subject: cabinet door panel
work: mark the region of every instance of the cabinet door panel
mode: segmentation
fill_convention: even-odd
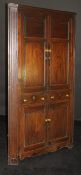
[[[68,85],[69,83],[69,61],[70,63],[69,56],[70,48],[69,46],[70,42],[69,29],[70,31],[69,23],[69,19],[63,16],[62,17],[58,16],[60,17],[56,16],[58,17],[54,19],[52,17],[51,22],[51,48],[50,65],[50,86],[52,87],[56,86],[54,85],[61,86],[59,85],[63,86],[63,87]]]
[[[44,44],[41,42],[42,43],[38,42],[29,42],[25,43],[25,70],[26,78],[25,76],[27,87],[31,87],[31,88],[35,87],[39,87],[39,86],[43,87],[44,85],[44,53],[43,55]]]
[[[38,16],[33,15],[35,14],[32,15],[31,13],[31,16],[29,15],[24,16],[24,35],[27,37],[44,37],[44,36],[45,30],[44,32],[45,24],[45,18],[41,16],[40,17]]]
[[[25,147],[27,146],[31,146],[31,145],[40,143],[45,141],[45,132],[44,121],[45,123],[44,115],[42,111],[35,111],[37,112],[32,112],[25,114]]]
[[[52,27],[51,34],[52,38],[59,38],[64,39],[68,39],[68,19],[64,19],[64,17],[60,18],[59,17],[61,16],[58,17],[54,19],[52,17],[52,25],[51,29]],[[57,18],[58,18],[58,19],[57,20]]]
[[[34,14],[31,14],[31,17],[28,13],[28,15],[24,15],[23,19],[22,17],[23,29],[23,42],[24,46],[23,59],[23,70],[22,74],[23,78],[24,81],[23,81],[26,87],[26,88],[31,89],[43,89],[45,86],[45,68],[46,68],[44,55],[45,39],[45,29],[46,21],[45,17],[39,16],[34,16]]]
[[[66,104],[54,104],[50,106],[50,110],[49,117],[51,120],[49,124],[48,125],[48,143],[49,141],[54,142],[59,139],[63,139],[63,138],[67,137],[68,133],[68,105]]]
[[[28,151],[33,149],[33,150],[37,148],[40,148],[45,145],[46,137],[45,139],[46,135],[45,120],[45,108],[43,107],[39,107],[41,106],[34,108],[36,107],[30,107],[29,109],[25,106],[23,110],[23,111],[20,122],[20,146],[21,144],[20,152],[20,156],[23,157],[23,155],[27,155]],[[22,139],[21,137],[22,135]]]
[[[51,86],[63,84],[67,84],[68,82],[68,69],[69,65],[68,56],[68,43],[66,42],[58,41],[60,42],[56,41],[58,42],[52,42],[52,51],[50,65],[50,84]]]

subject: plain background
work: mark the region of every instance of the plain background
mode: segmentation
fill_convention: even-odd
[[[6,92],[6,88],[5,83],[7,78],[7,74],[5,75],[6,66],[7,66],[5,61],[6,57],[5,46],[5,38],[6,38],[5,34],[5,30],[7,30],[6,21],[5,8],[6,4],[11,2],[13,3],[17,3],[29,5],[37,7],[41,7],[58,10],[67,11],[75,12],[76,14],[76,29],[75,46],[75,116],[75,120],[81,120],[81,0],[0,0],[0,115],[2,116],[6,115],[6,107],[5,102]]]

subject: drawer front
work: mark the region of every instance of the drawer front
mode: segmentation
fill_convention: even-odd
[[[55,102],[65,101],[69,100],[70,96],[70,94],[69,90],[64,90],[66,91],[54,91],[48,92],[47,98],[50,103]]]
[[[23,105],[32,105],[45,104],[46,100],[46,94],[42,93],[31,93],[29,94],[23,94],[22,101]]]

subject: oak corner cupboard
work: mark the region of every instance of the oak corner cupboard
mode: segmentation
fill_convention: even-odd
[[[8,164],[13,165],[18,164],[18,161],[28,157],[33,156],[44,154],[50,152],[52,152],[64,147],[70,148],[73,144],[73,126],[74,104],[74,58],[75,50],[74,52],[75,29],[75,13],[60,11],[46,9],[21,5],[10,3],[8,6]]]

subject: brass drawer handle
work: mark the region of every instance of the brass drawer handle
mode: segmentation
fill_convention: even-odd
[[[48,120],[47,118],[48,122],[52,122],[51,121],[50,117]]]
[[[26,102],[29,100],[25,99],[22,101]]]
[[[66,94],[66,97],[69,97],[69,94]]]
[[[56,97],[52,96],[49,98],[53,99]]]
[[[45,119],[45,122],[48,122],[48,119]]]
[[[41,100],[44,101],[46,99],[43,97],[41,97]]]
[[[44,120],[46,121],[44,122],[51,122],[51,119],[49,118]]]
[[[51,53],[51,49],[45,49],[45,52],[47,52]]]

